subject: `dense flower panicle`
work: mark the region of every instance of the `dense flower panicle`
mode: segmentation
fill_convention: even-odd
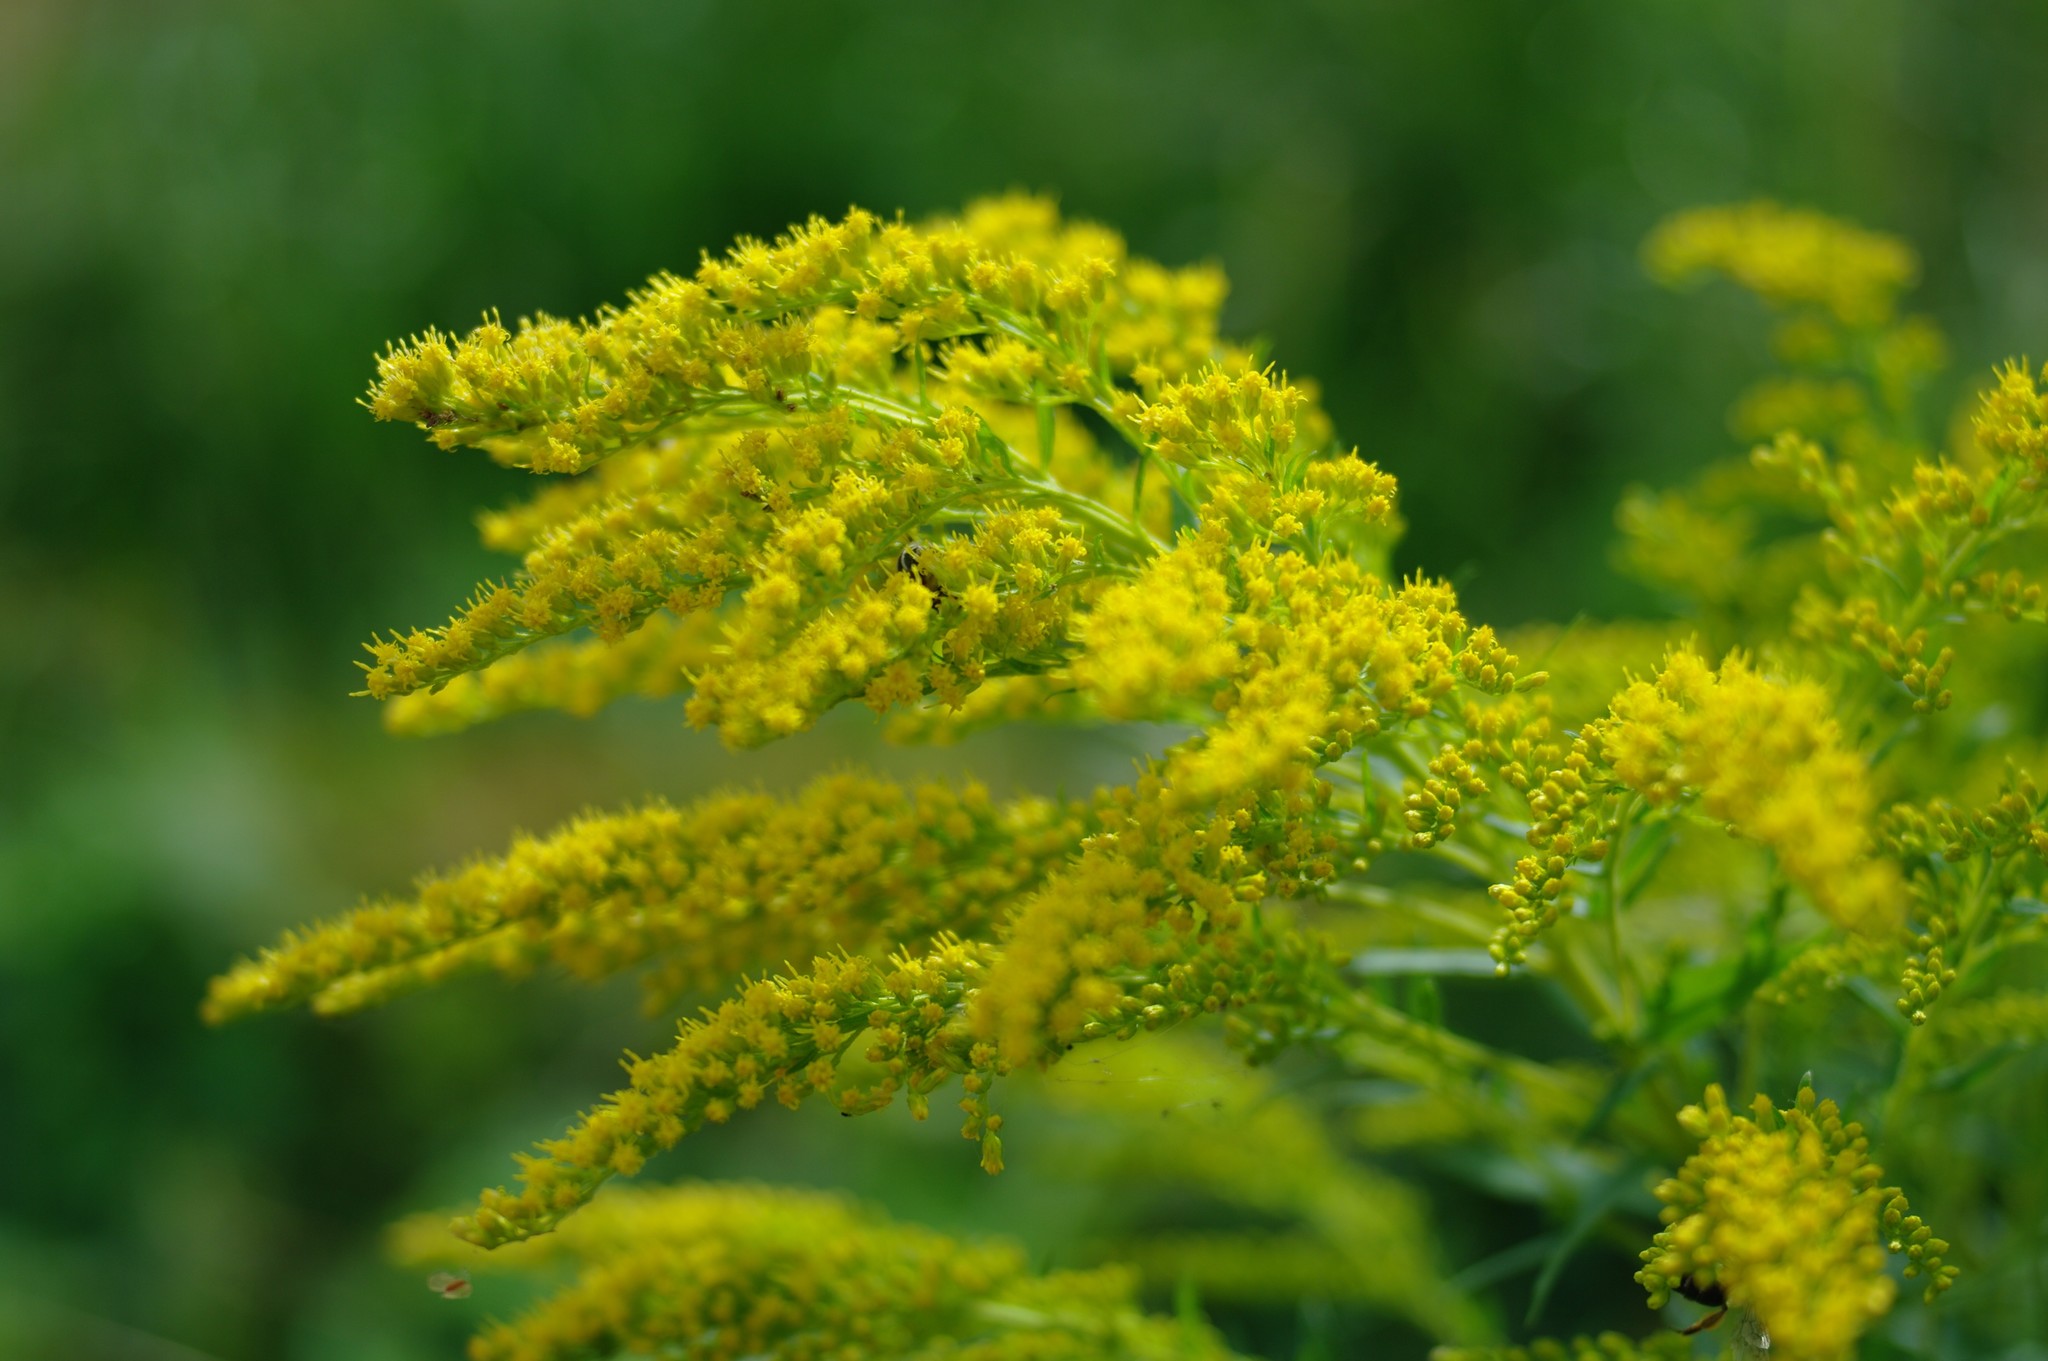
[[[1137,424],[1154,451],[1171,463],[1192,467],[1209,464],[1265,471],[1294,460],[1302,430],[1296,419],[1306,401],[1306,392],[1267,371],[1244,365],[1210,367],[1190,380],[1163,385],[1137,416]]]
[[[1489,694],[1513,689],[1515,661],[1486,628],[1469,629],[1447,587],[1420,579],[1393,590],[1343,558],[1309,559],[1256,544],[1237,553],[1193,537],[1174,552],[1187,558],[1161,574],[1196,582],[1214,607],[1222,578],[1227,563],[1230,647],[1200,636],[1215,620],[1157,649],[1144,626],[1131,622],[1088,635],[1089,652],[1075,672],[1118,708],[1191,676],[1174,652],[1206,649],[1194,680],[1219,689],[1211,702],[1220,715],[1203,735],[1175,748],[1129,792],[1079,859],[1024,902],[1004,932],[1004,953],[973,1010],[977,1026],[1013,1062],[1024,1062],[1082,1033],[1129,994],[1118,978],[1126,970],[1156,969],[1200,941],[1228,941],[1261,897],[1298,894],[1334,876],[1339,841],[1323,811],[1333,787],[1313,773],[1384,729],[1431,714],[1462,684]],[[1143,594],[1120,608],[1143,615]]]
[[[556,1236],[519,1250],[510,1266],[566,1257],[580,1270],[573,1282],[512,1322],[490,1325],[470,1345],[472,1361],[536,1361],[646,1353],[712,1361],[745,1356],[792,1361],[1089,1361],[1112,1356],[1129,1361],[1225,1361],[1231,1354],[1206,1327],[1142,1314],[1130,1275],[1114,1269],[1033,1274],[1020,1246],[1003,1241],[963,1242],[921,1227],[892,1222],[872,1210],[827,1193],[732,1185],[615,1193]],[[394,1244],[402,1257],[421,1266],[452,1261],[480,1267],[497,1264],[417,1225],[404,1227]]]
[[[1887,811],[1882,832],[1899,855],[1924,857],[1936,855],[1955,865],[1983,855],[1994,861],[2048,866],[2048,799],[2029,773],[2009,766],[1996,799],[1979,806],[1963,807],[1939,798],[1924,806],[1900,803]]]
[[[1774,305],[1823,307],[1843,324],[1869,326],[1890,320],[1898,295],[1918,276],[1918,260],[1905,242],[1813,212],[1759,201],[1741,205],[1694,209],[1674,215],[1661,224],[1644,245],[1644,257],[1652,274],[1665,282],[1682,283],[1712,271],[1725,274]]]
[[[1003,1170],[1002,1116],[989,1113],[991,1086],[1021,1061],[1089,1039],[1124,1038],[1205,1013],[1229,1013],[1231,1042],[1259,1057],[1299,1041],[1318,1027],[1333,976],[1322,947],[1295,935],[1266,934],[1232,915],[1211,930],[1132,930],[1095,951],[1099,973],[1065,1017],[1031,1013],[1041,1030],[1020,1043],[1012,1033],[1013,1058],[988,1041],[982,1000],[991,966],[1018,948],[1011,929],[999,946],[940,936],[925,956],[898,955],[883,963],[867,957],[819,957],[808,972],[746,983],[736,997],[684,1024],[675,1047],[629,1064],[631,1087],[612,1094],[568,1133],[521,1160],[521,1191],[485,1191],[475,1212],[455,1222],[457,1235],[487,1248],[549,1232],[615,1174],[633,1175],[653,1156],[707,1123],[721,1123],[773,1096],[788,1107],[825,1093],[844,1115],[878,1112],[903,1094],[914,1117],[925,1118],[931,1095],[956,1076],[962,1084],[962,1137],[979,1142],[984,1171]]]
[[[1108,587],[1075,626],[1082,652],[1073,665],[1073,684],[1092,696],[1106,716],[1118,719],[1157,719],[1175,714],[1188,699],[1202,708],[1212,691],[1237,670],[1240,649],[1231,635],[1233,603],[1226,575],[1226,545],[1213,536],[1188,535],[1172,551],[1152,560],[1134,580]]]
[[[1954,626],[1973,615],[2048,621],[2038,566],[2022,543],[2042,514],[2043,401],[2036,376],[2022,364],[2003,365],[1951,458],[1938,455],[1914,438],[1916,392],[1946,357],[1939,331],[1923,318],[1891,319],[1891,294],[1911,278],[1909,270],[1881,289],[1866,267],[1887,253],[1847,241],[1823,261],[1807,245],[1842,229],[1810,214],[1757,213],[1753,208],[1681,215],[1651,240],[1650,257],[1727,270],[1776,301],[1825,305],[1781,327],[1778,350],[1794,373],[1764,380],[1738,403],[1732,419],[1739,436],[1757,442],[1748,467],[1717,465],[1686,490],[1632,494],[1622,509],[1625,566],[1697,610],[1713,645],[1782,648],[1787,636],[1806,652],[1810,669],[1847,672],[1850,724],[1882,724],[1894,705],[1925,716],[1949,706]],[[1758,273],[1741,264],[1749,238],[1778,244],[1761,254],[1778,262]],[[1835,284],[1864,299],[1861,307],[1827,301]],[[1812,533],[1782,533],[1787,518],[1812,526]],[[1836,323],[1877,328],[1851,338]],[[1691,271],[1672,266],[1666,281]]]
[[[1637,681],[1616,697],[1609,715],[1588,731],[1600,761],[1616,780],[1658,805],[1671,803],[1696,790],[1703,810],[1770,849],[1789,878],[1827,915],[1846,929],[1863,934],[1881,934],[1903,922],[1904,890],[1895,865],[1877,855],[1872,831],[1874,799],[1861,758],[1842,742],[1826,691],[1809,681],[1773,681],[1735,654],[1716,671],[1690,649],[1672,653],[1655,680]]]
[[[492,320],[459,341],[433,332],[386,355],[368,403],[381,418],[418,422],[442,445],[477,444],[504,460],[555,472],[583,468],[687,419],[744,419],[832,402],[839,384],[920,344],[968,336],[983,356],[977,365],[958,349],[947,352],[965,370],[1029,362],[1005,349],[1018,340],[1037,358],[1023,390],[1003,394],[1029,400],[1040,385],[1067,399],[1091,397],[1142,366],[1175,377],[1212,356],[1223,287],[1212,268],[1175,272],[1125,258],[1121,240],[1091,223],[1065,224],[1045,200],[1013,198],[976,205],[961,218],[912,226],[856,210],[836,224],[817,220],[769,245],[744,241],[723,259],[706,259],[694,280],[660,276],[627,305],[580,326],[542,318],[511,333]],[[849,347],[860,354],[841,369]]]
[[[1861,1125],[1844,1122],[1832,1101],[1819,1102],[1806,1082],[1791,1108],[1778,1110],[1768,1097],[1757,1096],[1751,1115],[1735,1115],[1718,1085],[1708,1087],[1703,1106],[1687,1107],[1680,1120],[1702,1145],[1677,1174],[1657,1188],[1665,1227],[1641,1256],[1646,1266],[1637,1274],[1653,1308],[1661,1308],[1687,1277],[1695,1288],[1719,1287],[1730,1306],[1748,1309],[1770,1334],[1772,1355],[1795,1361],[1832,1361],[1853,1356],[1857,1338],[1891,1308],[1896,1287],[1884,1270],[1886,1246],[1908,1258],[1907,1274],[1928,1274],[1928,1298],[1947,1288],[1956,1271],[1941,1261],[1948,1247],[1910,1213],[1900,1192],[1878,1186],[1884,1172],[1872,1161]]]
[[[619,639],[661,608],[687,616],[719,600],[731,576],[739,526],[696,496],[663,494],[611,501],[548,531],[527,556],[524,571],[508,582],[481,584],[461,612],[444,625],[370,641],[362,693],[381,700],[408,694],[490,665],[532,644],[588,628],[607,640]]]
[[[1313,552],[1391,518],[1393,480],[1334,447],[1311,390],[1252,364],[1214,338],[1220,283],[1211,270],[1174,273],[1128,259],[1112,232],[1063,222],[1045,201],[1008,198],[917,227],[856,212],[836,224],[817,220],[771,244],[746,241],[687,280],[660,277],[626,306],[577,325],[543,318],[510,331],[493,319],[460,340],[432,332],[385,355],[368,404],[381,417],[418,423],[441,445],[476,444],[506,462],[585,477],[483,522],[487,542],[526,553],[525,571],[508,584],[489,583],[450,624],[372,642],[365,693],[384,699],[438,686],[518,649],[584,627],[614,640],[657,612],[721,612],[725,640],[692,676],[689,717],[742,746],[789,734],[849,697],[882,709],[934,696],[954,706],[990,677],[1054,671],[1069,658],[1069,625],[1096,583],[1152,557],[1176,496],[1189,510]],[[1130,443],[1140,462],[1124,467],[1061,408],[1087,408]]]
[[[1000,1117],[986,1114],[985,1092],[998,1064],[991,1048],[976,1041],[961,1021],[962,1003],[992,955],[989,947],[942,936],[928,955],[899,955],[885,962],[845,955],[818,958],[807,973],[761,978],[698,1019],[684,1022],[676,1044],[658,1055],[629,1061],[630,1086],[611,1094],[568,1133],[522,1158],[521,1191],[486,1190],[474,1211],[455,1222],[457,1236],[486,1248],[550,1232],[613,1175],[633,1175],[652,1157],[708,1123],[722,1123],[772,1098],[789,1107],[826,1093],[848,1114],[881,1109],[903,1092],[921,1117],[929,1094],[952,1077],[963,1077],[967,1088],[965,1136],[981,1141],[985,1168],[1001,1169]],[[842,1080],[840,1061],[863,1035],[869,1035],[867,1080]]]
[[[1003,909],[1068,857],[1093,823],[1081,808],[1034,800],[997,806],[980,787],[931,782],[910,789],[853,774],[820,779],[790,801],[759,794],[714,795],[680,809],[660,803],[630,813],[581,818],[550,837],[521,839],[506,856],[423,882],[412,899],[373,903],[348,916],[298,933],[214,982],[206,1008],[212,1020],[309,1001],[317,1011],[336,1012],[368,1005],[459,971],[484,967],[520,973],[549,958],[587,979],[643,964],[655,1000],[719,989],[744,973],[834,948],[878,951],[921,943],[942,931],[985,934]]]
[[[1408,796],[1405,816],[1411,849],[1433,846],[1455,832],[1464,800],[1484,792],[1489,782],[1480,771],[1492,772],[1494,784],[1514,791],[1527,811],[1526,852],[1515,857],[1511,875],[1488,887],[1504,918],[1486,946],[1500,975],[1525,960],[1528,947],[1558,920],[1569,900],[1566,891],[1580,867],[1604,860],[1617,813],[1611,791],[1603,789],[1587,739],[1557,727],[1544,696],[1530,703],[1520,698],[1485,711],[1471,705],[1464,723],[1468,734],[1461,746],[1447,746],[1432,765],[1432,775]]]
[[[681,619],[659,613],[616,642],[597,637],[549,640],[502,658],[482,670],[455,676],[436,689],[418,690],[391,699],[381,711],[385,730],[400,736],[430,736],[452,733],[526,711],[555,710],[586,718],[622,698],[666,699],[687,687],[689,675],[708,665],[718,634],[706,615]]]

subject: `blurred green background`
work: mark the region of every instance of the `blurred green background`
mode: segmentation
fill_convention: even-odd
[[[1499,623],[1644,608],[1606,565],[1613,503],[1629,481],[1670,482],[1728,447],[1722,407],[1761,362],[1754,311],[1730,292],[1674,301],[1641,278],[1634,246],[1661,213],[1695,203],[1771,194],[1902,233],[1925,253],[1922,305],[1950,332],[1965,379],[2004,355],[2048,345],[2048,5],[1890,0],[1228,4],[577,4],[525,0],[5,0],[0,9],[0,1357],[247,1358],[446,1357],[489,1301],[449,1306],[380,1259],[379,1227],[405,1210],[459,1201],[611,1080],[618,1047],[659,1041],[628,992],[472,983],[339,1024],[280,1017],[210,1034],[194,1014],[207,975],[281,929],[595,804],[751,779],[781,788],[836,762],[979,771],[999,788],[1072,786],[1128,768],[1121,747],[985,741],[962,752],[890,752],[861,715],[742,761],[665,709],[634,708],[586,725],[538,718],[431,744],[390,741],[350,690],[355,643],[375,628],[439,619],[489,563],[467,529],[471,511],[525,490],[525,479],[371,422],[353,402],[383,341],[426,325],[465,326],[485,307],[578,313],[732,238],[854,203],[923,215],[1009,186],[1049,191],[1167,262],[1219,258],[1232,276],[1231,329],[1267,338],[1285,367],[1320,379],[1344,433],[1401,479],[1410,531],[1400,561],[1454,577],[1476,617]],[[915,1216],[1057,1242],[1091,1222],[1090,1193],[1029,1167],[986,1183],[967,1150],[887,1116],[812,1138],[787,1116],[671,1156],[662,1168],[854,1186]],[[1619,1298],[1625,1327],[1649,1323],[1623,1279],[1568,1272],[1554,1316]],[[1531,1230],[1450,1214],[1453,1267]],[[1251,1344],[1287,1347],[1285,1326],[1238,1320]]]

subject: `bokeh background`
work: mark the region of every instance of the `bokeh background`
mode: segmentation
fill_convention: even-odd
[[[278,930],[592,805],[743,780],[781,787],[846,761],[899,770],[976,766],[997,788],[1074,786],[1127,768],[1127,749],[1074,742],[903,753],[882,747],[862,714],[743,761],[663,708],[630,707],[587,725],[541,718],[431,743],[388,740],[351,686],[354,645],[376,628],[432,620],[488,570],[467,517],[524,489],[521,475],[433,449],[353,405],[382,342],[425,325],[466,326],[486,307],[578,313],[732,238],[854,203],[923,215],[1010,186],[1047,191],[1167,262],[1219,258],[1234,280],[1229,322],[1322,385],[1344,432],[1401,479],[1410,531],[1400,561],[1453,577],[1477,617],[1501,623],[1644,608],[1607,566],[1613,504],[1629,482],[1668,483],[1729,448],[1723,405],[1761,363],[1756,314],[1730,291],[1678,301],[1643,280],[1634,249],[1649,224],[1677,206],[1770,194],[1902,233],[1924,251],[1923,307],[1950,333],[1966,377],[2008,353],[2048,351],[2048,7],[2031,0],[1503,0],[1282,3],[557,3],[547,0],[5,0],[0,5],[0,1355],[180,1360],[453,1356],[481,1308],[442,1303],[380,1257],[380,1226],[407,1209],[458,1202],[610,1081],[618,1048],[658,1042],[629,993],[476,982],[337,1024],[287,1016],[208,1033],[194,1011],[208,973]],[[672,1155],[666,1169],[853,1186],[911,1216],[1062,1242],[1104,1212],[1089,1190],[1026,1167],[990,1184],[958,1147],[888,1116],[831,1130],[789,1116]],[[1481,1259],[1534,1230],[1447,1208],[1452,1265]],[[1612,1253],[1560,1282],[1558,1316],[1630,1291]],[[1293,1356],[1288,1319],[1230,1319],[1246,1344]]]

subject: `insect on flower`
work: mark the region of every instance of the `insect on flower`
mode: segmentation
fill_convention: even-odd
[[[1690,1336],[1719,1326],[1729,1309],[1724,1289],[1717,1283],[1700,1284],[1689,1273],[1676,1283],[1676,1292],[1689,1300],[1713,1311],[1682,1331],[1681,1335]]]
[[[895,570],[900,573],[909,574],[933,596],[932,606],[935,611],[946,597],[946,593],[929,571],[919,564],[925,547],[921,543],[912,542],[901,551],[896,559]]]
[[[1724,1320],[1730,1309],[1724,1288],[1718,1283],[1701,1285],[1690,1275],[1686,1275],[1675,1285],[1676,1293],[1697,1304],[1710,1308],[1711,1312],[1679,1333],[1683,1336],[1690,1336],[1715,1328]],[[1734,1355],[1744,1361],[1769,1355],[1772,1345],[1770,1333],[1759,1319],[1745,1312],[1738,1315],[1739,1322],[1733,1348]]]
[[[430,1290],[443,1298],[452,1300],[467,1298],[472,1292],[472,1283],[466,1271],[438,1272],[428,1278],[427,1285]]]

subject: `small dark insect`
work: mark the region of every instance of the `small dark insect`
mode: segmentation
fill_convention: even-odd
[[[920,543],[909,543],[899,554],[895,566],[896,571],[913,576],[919,584],[932,594],[932,607],[935,611],[946,597],[946,593],[929,571],[920,566],[920,562],[924,548]]]
[[[1725,1291],[1719,1283],[1700,1285],[1689,1274],[1680,1278],[1675,1287],[1678,1294],[1713,1311],[1688,1328],[1681,1330],[1681,1335],[1690,1336],[1716,1327],[1729,1311]]]
[[[773,393],[775,402],[783,407],[786,412],[794,413],[797,409],[795,404],[787,400],[782,389],[774,388]]]
[[[423,409],[420,414],[419,423],[430,429],[454,423],[457,418],[456,413],[452,411],[429,409]]]

